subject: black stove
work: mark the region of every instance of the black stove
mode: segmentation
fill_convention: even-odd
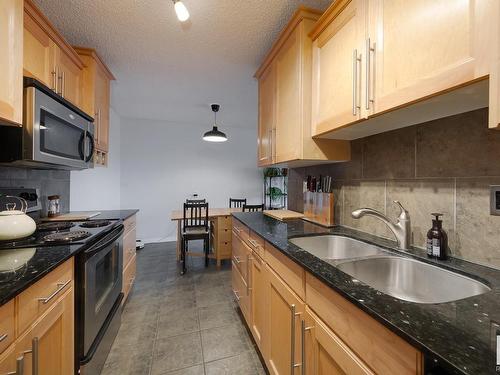
[[[44,223],[39,223],[37,226],[37,231],[61,231],[69,229],[76,225],[72,222],[46,222]]]
[[[45,243],[62,243],[64,244],[69,243],[73,243],[77,241],[82,240],[91,236],[91,232],[81,230],[77,231],[71,231],[57,232],[46,235],[41,239]]]
[[[91,220],[78,224],[81,226],[79,227],[88,228],[96,228],[110,225],[111,224],[111,220]]]

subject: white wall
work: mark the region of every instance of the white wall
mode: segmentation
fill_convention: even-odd
[[[208,130],[209,124],[204,128],[195,125],[183,124],[174,124],[162,121],[130,119],[121,118],[121,207],[126,208],[139,208],[137,237],[147,242],[176,239],[176,224],[170,221],[170,212],[175,209],[180,209],[186,198],[194,192],[207,199],[211,207],[227,207],[229,198],[247,197],[249,203],[262,203],[262,173],[256,166],[256,131],[255,127],[241,128],[229,127],[221,129],[227,133],[229,140],[224,143],[203,142],[202,133]]]
[[[97,166],[93,169],[89,169],[81,171],[72,171],[70,179],[70,208],[72,211],[91,210],[119,209],[120,205],[120,118],[111,108],[110,113],[110,141],[107,168]]]

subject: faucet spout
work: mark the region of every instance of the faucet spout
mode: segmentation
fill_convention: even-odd
[[[394,201],[394,203],[398,204],[401,210],[397,223],[393,223],[388,217],[379,211],[371,208],[361,208],[356,210],[351,213],[351,216],[356,219],[360,219],[364,216],[371,216],[376,218],[380,220],[386,224],[395,236],[398,243],[398,246],[402,249],[407,250],[410,248],[411,232],[411,222],[409,212],[403,207],[399,201]]]

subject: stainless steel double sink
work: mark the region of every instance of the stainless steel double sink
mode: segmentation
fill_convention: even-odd
[[[463,275],[415,259],[395,255],[388,251],[374,245],[347,237],[336,235],[325,235],[310,237],[299,237],[290,239],[290,242],[321,259],[328,261],[333,261],[337,268],[356,279],[381,292],[401,300],[424,304],[442,303],[454,301],[482,294],[491,291],[489,287],[478,281]]]

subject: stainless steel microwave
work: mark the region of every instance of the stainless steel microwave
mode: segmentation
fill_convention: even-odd
[[[94,140],[94,127],[92,118],[39,82],[30,78],[24,78],[24,94],[23,123],[21,129],[16,129],[12,126],[2,126],[0,133],[1,142],[0,147],[4,149],[0,158],[2,162],[8,162],[14,165],[22,165],[37,168],[64,169],[74,170],[93,168]]]

